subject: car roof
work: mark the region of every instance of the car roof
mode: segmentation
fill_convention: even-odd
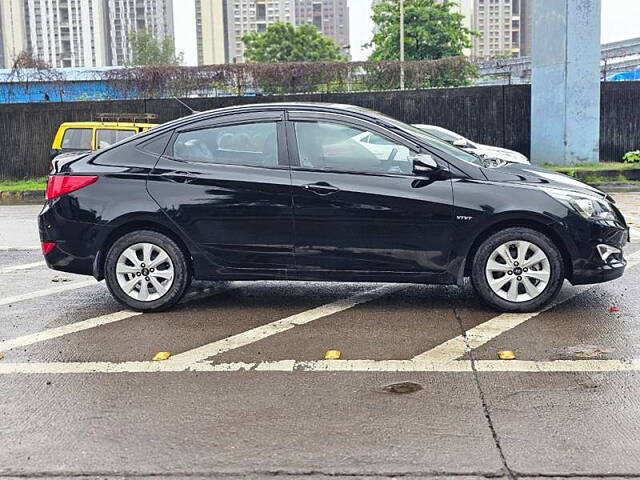
[[[60,125],[60,127],[71,128],[153,128],[158,126],[160,124],[144,123],[118,122],[100,122],[90,121],[88,122],[65,122]]]
[[[335,103],[309,102],[271,102],[267,103],[255,103],[225,107],[196,113],[187,117],[183,117],[183,119],[204,119],[211,116],[221,115],[231,113],[237,113],[270,110],[307,110],[331,113],[347,113],[351,115],[355,114],[359,116],[374,118],[382,115],[378,112],[362,107],[352,105]]]

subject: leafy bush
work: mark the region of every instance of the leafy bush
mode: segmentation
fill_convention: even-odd
[[[397,61],[365,62],[338,62],[296,62],[232,64],[191,67],[170,66],[166,65],[116,69],[102,73],[102,78],[126,98],[158,98],[176,96],[210,96],[215,89],[231,94],[242,95],[249,91],[265,94],[325,93],[382,90],[394,90],[400,87],[401,63]],[[472,79],[477,77],[477,68],[464,57],[453,57],[444,59],[404,62],[406,88],[413,89],[469,85]]]
[[[632,151],[628,152],[623,156],[623,160],[627,163],[640,163],[640,150],[635,150],[637,151]]]

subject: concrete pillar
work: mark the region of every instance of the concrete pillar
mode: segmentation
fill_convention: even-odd
[[[535,163],[560,163],[599,162],[600,88],[600,30],[601,0],[533,0],[532,109],[531,160]]]

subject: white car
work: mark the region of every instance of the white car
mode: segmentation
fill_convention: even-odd
[[[483,156],[490,160],[495,160],[506,163],[530,164],[529,159],[524,155],[515,151],[503,148],[480,144],[472,141],[454,132],[438,126],[419,124],[413,125],[437,138],[478,156]]]
[[[352,140],[356,141],[370,152],[376,156],[379,160],[384,161],[394,158],[395,160],[408,161],[411,155],[409,149],[405,147],[400,147],[385,138],[369,132],[363,132],[353,137]]]

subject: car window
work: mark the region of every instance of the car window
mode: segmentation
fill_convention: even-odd
[[[114,144],[120,141],[130,137],[136,134],[136,132],[132,130],[99,129],[98,129],[96,133],[96,144],[98,149],[102,149]]]
[[[173,145],[173,157],[182,160],[221,164],[274,167],[278,165],[277,124],[273,122],[265,122],[207,128],[179,133]]]
[[[92,150],[92,129],[71,128],[66,130],[62,142],[62,149],[81,149]]]
[[[322,170],[344,171],[368,173],[388,173],[409,174],[413,171],[411,159],[415,154],[405,146],[375,132],[342,124],[329,122],[295,122],[296,133],[301,167]]]

